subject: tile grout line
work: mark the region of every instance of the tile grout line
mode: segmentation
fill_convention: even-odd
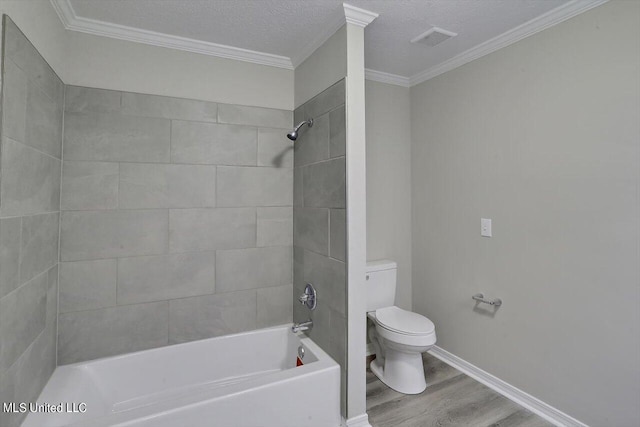
[[[0,298],[0,300],[4,299],[13,294],[27,285],[31,283],[36,279],[37,279],[44,274],[48,275],[49,271],[55,267],[58,263],[57,262],[49,266],[43,271],[39,273],[22,283],[18,286]]]
[[[121,165],[118,161],[118,163],[116,163],[117,167],[117,186],[116,205],[115,210],[121,210],[120,204],[121,190],[121,176],[122,178],[121,169]],[[110,210],[108,209],[103,209],[106,210]]]
[[[166,250],[165,255],[171,254],[171,213],[170,209],[167,209],[167,237]]]
[[[167,240],[166,253],[171,253],[171,211],[167,208]],[[173,144],[173,120],[169,120],[169,161],[172,162]],[[168,302],[167,304],[167,344],[169,341],[169,336],[168,313]],[[215,205],[218,200],[213,200]],[[217,168],[215,172],[217,175]],[[217,199],[217,193],[215,198]]]
[[[180,255],[203,254],[208,253],[221,252],[244,251],[255,249],[262,250],[278,248],[280,249],[293,247],[290,245],[270,245],[266,246],[259,246],[261,247],[250,246],[238,248],[216,248],[176,252],[164,253],[139,254],[124,256],[119,256],[100,258],[77,259],[71,260],[60,260],[61,263],[77,263],[84,262],[101,261],[125,259],[139,258],[160,257],[168,257]]]
[[[260,145],[259,136],[259,128],[256,128],[255,131],[255,139],[256,143],[255,154],[256,162],[255,160],[256,167],[259,166],[259,143]]]
[[[25,349],[15,360],[12,364],[7,367],[0,375],[0,379],[4,379],[4,375],[6,375],[20,360],[22,358],[32,349],[38,339],[45,333],[46,327],[47,326],[45,326]],[[57,366],[57,359],[56,361],[56,368]],[[56,343],[57,341],[57,336],[56,338]]]
[[[245,210],[259,208],[275,209],[282,208],[292,208],[292,205],[262,205],[258,206],[254,205],[243,205],[241,206],[205,206],[183,207],[141,207],[117,209],[118,208],[100,209],[67,209],[62,212],[110,212],[128,212],[151,211],[161,211],[168,210],[177,211],[200,210],[212,211],[217,210]],[[58,211],[50,211],[52,212],[47,212],[25,215],[23,217],[30,217],[34,216],[58,213]],[[1,219],[19,218],[21,216],[9,216],[0,218]],[[307,209],[321,209],[323,208],[310,207]],[[337,209],[345,209],[343,208],[334,208]]]
[[[18,144],[23,147],[31,150],[62,163],[62,150],[61,152],[61,156],[60,158],[56,157],[37,148],[20,141],[8,136],[3,136],[3,139],[5,139],[12,142],[13,143]]]
[[[27,213],[20,215],[14,215],[4,216],[0,217],[0,219],[7,219],[26,218],[30,218],[43,215],[59,214],[62,212],[60,211],[47,211],[45,212],[31,213]]]
[[[115,261],[115,269],[116,267],[115,276],[115,297],[114,306],[118,306],[119,282],[120,262],[120,258],[116,258]]]
[[[327,237],[327,253],[328,253],[327,257],[331,259],[331,208],[327,208]]]
[[[47,89],[43,86],[41,82],[37,80],[30,77],[27,71],[20,66],[9,56],[5,54],[4,59],[11,61],[11,63],[23,73],[28,83],[34,84],[50,101],[55,102],[55,101],[49,93]],[[55,78],[57,78],[63,87],[63,93],[64,91],[64,84],[60,78],[57,75],[51,66],[47,62],[43,57],[41,57]],[[22,36],[27,37],[19,30]],[[34,49],[36,48],[32,45],[31,45]],[[31,44],[30,40],[28,44]]]
[[[251,164],[234,164],[212,163],[197,163],[179,162],[172,160],[167,162],[139,161],[132,161],[109,159],[73,159],[65,161],[69,163],[115,163],[137,165],[152,165],[173,166],[171,165],[180,166],[190,166],[217,167],[240,168],[253,168],[283,170],[293,170],[294,166],[288,167],[263,166]],[[27,146],[25,147],[34,148],[15,140],[14,142]],[[57,160],[61,160],[43,152],[42,153]],[[329,161],[333,159],[325,159]]]
[[[66,85],[63,84],[62,116],[61,141],[60,140],[61,148],[59,189],[58,224],[58,242],[57,279],[56,300],[55,337],[55,366],[58,367],[59,332],[60,298],[60,290],[61,286],[60,273],[62,233],[62,201],[63,191],[64,162],[65,116],[66,94],[67,90]]]
[[[167,320],[166,327],[167,333],[166,337],[167,337],[166,341],[166,345],[169,345],[170,341],[170,308],[169,310],[170,304],[170,300],[166,300],[166,316]]]
[[[174,121],[172,118],[169,122],[169,164],[173,164],[174,163],[173,154],[174,153],[173,146],[173,135],[174,137],[173,129]]]
[[[329,158],[316,161],[299,165],[298,167],[302,168],[310,166],[319,165],[317,164],[327,163],[332,161],[336,161],[344,158],[346,161],[346,155],[341,155],[339,156],[333,157],[329,157]]]

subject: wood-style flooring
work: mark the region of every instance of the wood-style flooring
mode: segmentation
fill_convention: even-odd
[[[370,424],[374,427],[443,427],[448,426],[483,427],[546,427],[552,425],[543,419],[429,354],[425,353],[423,358],[427,383],[427,389],[419,395],[404,395],[393,390],[380,381],[371,371],[367,369],[367,410]]]

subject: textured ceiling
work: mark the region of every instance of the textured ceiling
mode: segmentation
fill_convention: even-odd
[[[141,29],[294,58],[342,14],[342,0],[70,0],[77,16]],[[379,13],[379,17],[365,29],[365,59],[367,68],[408,77],[439,64],[454,56],[507,31],[567,2],[567,0],[348,0],[348,4]],[[433,26],[456,32],[458,36],[433,47],[408,42]]]

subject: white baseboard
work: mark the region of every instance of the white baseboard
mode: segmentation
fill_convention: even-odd
[[[347,419],[347,420],[343,419],[343,426],[346,427],[373,427],[369,424],[368,420],[368,416],[366,413],[361,415]]]
[[[544,402],[513,386],[485,371],[449,352],[435,345],[428,353],[462,372],[511,400],[543,418],[553,424],[560,427],[588,427],[587,425]]]

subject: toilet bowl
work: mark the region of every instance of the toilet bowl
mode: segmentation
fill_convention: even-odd
[[[373,373],[384,383],[396,391],[406,394],[418,394],[425,390],[426,386],[422,357],[422,353],[430,349],[436,342],[435,326],[429,319],[421,315],[394,306],[396,267],[395,262],[383,260],[368,263],[367,268],[367,315],[371,322],[368,332],[369,338],[375,350],[376,358],[371,362],[370,367]]]

